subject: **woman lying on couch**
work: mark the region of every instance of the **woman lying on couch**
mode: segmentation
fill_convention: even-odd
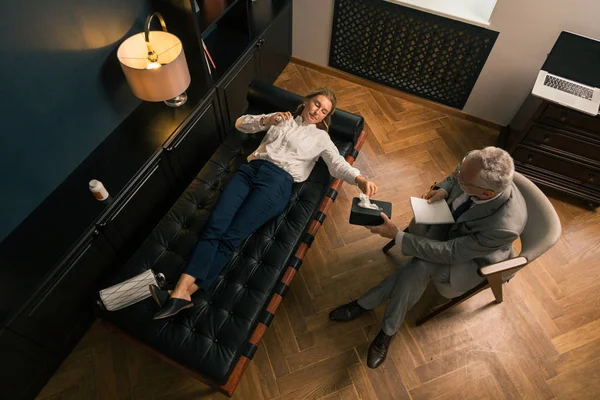
[[[327,133],[331,117],[336,105],[335,94],[329,88],[319,88],[309,93],[297,111],[295,119],[290,112],[281,112],[265,115],[245,115],[236,120],[236,128],[243,133],[253,133],[268,130],[260,145],[248,158],[249,163],[241,166],[221,195],[204,228],[185,272],[181,275],[175,289],[170,293],[151,284],[150,290],[154,299],[161,307],[153,319],[167,318],[184,309],[192,307],[191,295],[198,290],[207,290],[216,279],[238,245],[247,237],[272,218],[280,214],[289,202],[294,182],[302,182],[307,179],[319,157],[323,158],[331,175],[351,184],[356,184],[369,197],[376,193],[377,185],[360,175],[360,171],[346,162]]]

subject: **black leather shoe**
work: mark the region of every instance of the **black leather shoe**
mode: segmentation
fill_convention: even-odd
[[[356,300],[352,302],[341,306],[337,308],[330,312],[329,317],[330,321],[338,321],[343,322],[350,321],[356,318],[360,315],[367,310],[360,306]]]
[[[149,290],[153,298],[157,304],[161,307],[167,302],[170,296],[168,290],[164,290],[160,289],[157,285],[152,284],[150,285],[149,286]]]
[[[378,367],[385,361],[387,354],[388,350],[392,337],[386,334],[381,330],[372,342],[368,349],[367,362],[368,367],[373,369]]]
[[[154,315],[153,319],[158,320],[156,319],[161,319],[170,317],[187,308],[193,307],[193,303],[187,300],[178,298],[169,298],[161,309]]]

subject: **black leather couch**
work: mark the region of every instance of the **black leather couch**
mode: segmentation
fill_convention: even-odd
[[[324,162],[320,159],[306,182],[294,184],[292,197],[285,211],[258,230],[242,244],[209,291],[196,293],[193,297],[194,306],[169,319],[156,321],[151,318],[158,307],[151,298],[118,311],[101,311],[101,317],[112,327],[122,332],[226,394],[232,394],[289,285],[337,193],[341,181],[331,177]],[[252,135],[241,134],[234,128],[201,171],[147,239],[115,278],[113,283],[121,282],[148,269],[166,276],[169,287],[174,285],[182,271],[201,231],[221,192],[239,166],[246,162],[247,155],[257,147],[264,133]],[[364,140],[363,117],[337,110],[333,116],[330,134],[342,154],[352,163],[355,159]],[[255,114],[286,110],[294,111],[302,100],[300,96],[272,86],[255,82],[249,88],[247,113]]]

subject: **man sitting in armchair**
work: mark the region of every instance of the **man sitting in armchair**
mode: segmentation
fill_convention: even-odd
[[[419,225],[412,220],[407,231],[401,231],[382,213],[384,224],[367,228],[372,232],[394,240],[403,255],[412,257],[407,259],[397,268],[396,272],[371,289],[356,301],[338,307],[329,314],[331,321],[350,321],[366,311],[376,308],[385,301],[391,299],[385,310],[382,328],[369,347],[367,363],[370,368],[376,368],[385,360],[391,339],[402,323],[408,310],[417,303],[431,280],[450,284],[453,289],[464,292],[478,285],[484,278],[478,275],[478,267],[509,259],[512,244],[524,229],[527,219],[526,203],[512,180],[514,172],[514,162],[506,151],[495,147],[487,147],[481,150],[472,151],[467,154],[454,172],[425,196],[431,202],[446,200],[456,223],[444,225]]]

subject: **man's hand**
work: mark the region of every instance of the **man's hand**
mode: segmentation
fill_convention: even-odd
[[[381,214],[380,214],[384,221],[383,225],[373,226],[366,226],[372,233],[379,234],[380,236],[392,239],[395,239],[400,229],[388,218],[386,214],[382,212]]]
[[[445,200],[447,197],[448,193],[443,189],[439,189],[437,190],[433,190],[426,194],[422,195],[422,198],[427,199],[429,204],[430,203],[436,202],[438,201]]]
[[[377,187],[375,183],[366,179],[366,178],[360,175],[356,177],[355,181],[362,192],[368,196],[370,198],[375,195],[377,191]]]

